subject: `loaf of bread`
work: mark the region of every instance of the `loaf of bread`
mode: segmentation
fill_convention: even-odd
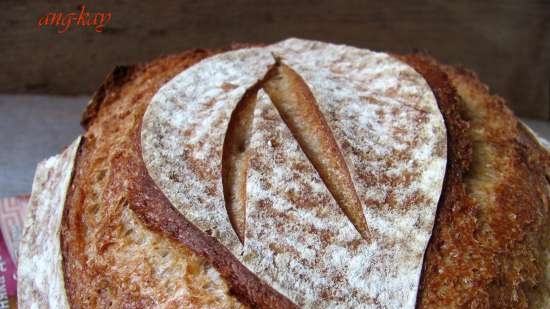
[[[517,119],[498,96],[492,95],[473,73],[460,68],[441,64],[427,55],[397,55],[295,38],[265,46],[235,45],[225,50],[194,50],[130,67],[116,67],[97,91],[81,119],[86,132],[61,154],[38,164],[28,216],[21,240],[18,270],[19,308],[550,308],[550,156],[535,134]]]

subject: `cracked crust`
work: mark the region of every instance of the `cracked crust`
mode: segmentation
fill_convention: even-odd
[[[84,118],[87,130],[81,152],[77,159],[75,175],[68,194],[61,230],[61,245],[67,295],[72,308],[244,308],[251,306],[277,308],[289,308],[293,305],[232,263],[230,258],[226,265],[213,265],[207,254],[227,254],[219,251],[207,253],[211,239],[205,235],[198,237],[158,191],[150,179],[141,160],[138,135],[141,118],[150,99],[160,86],[184,69],[216,51],[192,51],[126,70],[118,82],[104,84]],[[440,65],[432,59],[420,56],[410,56],[401,58],[423,75],[433,90],[445,119],[449,144],[447,174],[432,238],[426,254],[418,302],[418,308],[547,308],[550,295],[549,247],[548,178],[550,167],[548,154],[517,121],[498,97],[492,96],[473,74],[453,67]],[[236,280],[222,280],[230,276],[237,276]],[[230,285],[236,281],[242,281],[240,286]]]

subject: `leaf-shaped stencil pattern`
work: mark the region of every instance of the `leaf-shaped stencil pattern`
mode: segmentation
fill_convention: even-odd
[[[319,174],[321,178],[343,211],[364,238],[369,239],[368,227],[363,214],[361,203],[358,197],[345,161],[335,139],[310,90],[304,81],[294,70],[278,61],[269,71],[266,77],[247,91],[233,112],[230,120],[225,138],[222,159],[222,178],[224,189],[224,195],[230,221],[241,242],[244,242],[246,203],[246,184],[249,155],[247,149],[252,129],[253,114],[258,90],[260,86],[264,88],[279,112],[282,118]]]
[[[141,137],[143,158],[150,176],[178,211],[203,232],[213,237],[259,278],[302,308],[414,308],[424,252],[432,230],[437,202],[441,193],[446,161],[446,137],[444,124],[433,94],[424,79],[410,67],[386,54],[345,46],[291,39],[273,45],[224,53],[207,59],[184,71],[162,87],[153,98],[143,119]],[[302,89],[286,89],[286,83],[295,78],[302,80]],[[368,238],[357,232],[363,230],[361,218],[368,224]],[[316,102],[312,111],[297,102]],[[277,64],[272,54],[278,55],[289,68]]]

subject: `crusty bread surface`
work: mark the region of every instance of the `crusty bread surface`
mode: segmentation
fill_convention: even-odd
[[[96,95],[83,118],[87,130],[71,188],[68,195],[62,230],[63,259],[67,292],[72,308],[148,308],[157,306],[164,308],[233,308],[246,307],[230,294],[227,286],[208,262],[173,238],[165,236],[157,230],[149,229],[131,208],[130,202],[131,184],[128,179],[135,172],[134,167],[141,159],[136,147],[134,135],[140,124],[140,120],[148,101],[160,86],[180,71],[208,56],[213,55],[212,51],[195,50],[178,55],[166,57],[146,65],[118,69],[109,77]]]
[[[295,304],[245,267],[211,236],[199,230],[176,210],[151,179],[143,161],[140,140],[142,120],[149,103],[160,87],[188,67],[221,51],[195,50],[161,58],[147,64],[116,69],[99,89],[83,117],[86,130],[67,197],[61,228],[61,244],[65,285],[71,308],[295,308]],[[447,169],[432,236],[425,255],[417,302],[417,308],[548,308],[550,300],[550,268],[549,197],[550,157],[537,141],[517,120],[499,97],[493,96],[474,74],[459,68],[443,65],[428,57],[419,55],[397,56],[423,76],[434,93],[447,128]]]
[[[422,308],[548,308],[550,302],[548,244],[548,226],[550,218],[548,210],[549,186],[548,178],[549,162],[548,153],[507,108],[503,99],[489,93],[488,87],[481,83],[475,74],[464,69],[440,64],[432,58],[424,56],[407,56],[401,58],[414,67],[425,77],[436,94],[441,91],[443,83],[450,83],[456,94],[447,91],[447,95],[456,96],[452,106],[439,105],[445,115],[449,137],[449,163],[445,188],[440,204],[431,242],[427,249],[418,306]],[[464,120],[458,122],[449,117],[449,109]]]

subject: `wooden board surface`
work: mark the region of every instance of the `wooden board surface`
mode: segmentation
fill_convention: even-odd
[[[78,2],[45,0],[25,1],[3,0],[0,4],[0,62],[3,72],[0,76],[0,93],[90,94],[114,65],[143,62],[158,56],[196,47],[222,47],[234,42],[272,42],[292,36],[342,43],[378,50],[400,52],[425,51],[448,63],[461,64],[476,71],[494,91],[505,97],[518,115],[550,119],[549,81],[550,69],[550,1],[464,1],[460,2],[434,1],[302,1],[280,0],[258,1],[247,0],[219,1],[210,0],[192,1],[133,1],[127,0],[86,2],[88,12],[111,12],[112,18],[103,33],[96,33],[93,28],[74,27],[60,35],[55,28],[41,28],[37,25],[39,18],[50,12],[78,13]]]

